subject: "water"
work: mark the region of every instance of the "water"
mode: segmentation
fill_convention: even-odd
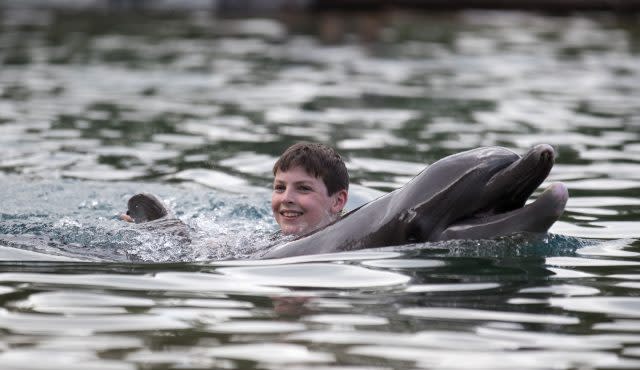
[[[347,14],[228,19],[205,13],[128,15],[101,12],[76,14],[27,9],[3,9],[0,32],[0,299],[0,362],[2,369],[420,369],[640,369],[640,210],[640,41],[636,16],[619,17],[609,14],[548,15],[492,12]],[[565,213],[546,236],[516,235],[489,241],[457,241],[266,261],[245,259],[266,244],[276,227],[269,213],[270,166],[285,147],[301,139],[331,143],[347,157],[353,185],[351,207],[402,185],[420,170],[441,157],[478,146],[501,145],[521,153],[539,141],[553,144],[559,156],[548,180],[567,183],[571,196]],[[157,193],[192,230],[194,243],[186,245],[169,237],[151,235],[116,220],[130,196],[139,190]]]

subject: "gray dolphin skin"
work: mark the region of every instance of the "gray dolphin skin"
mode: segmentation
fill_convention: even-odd
[[[135,223],[142,223],[156,220],[168,215],[169,213],[163,202],[154,195],[149,193],[140,193],[131,197],[128,201],[127,205],[128,209],[126,214],[132,218]]]
[[[187,225],[180,220],[172,216],[162,201],[154,195],[150,193],[137,193],[128,200],[126,213],[133,221],[139,229],[175,236],[182,242],[191,242]]]
[[[298,239],[269,249],[259,258],[280,258],[301,255],[327,253],[415,243],[456,239],[486,239],[518,232],[545,233],[563,213],[568,197],[567,187],[560,183],[552,184],[533,202],[525,206],[526,201],[548,175],[554,163],[555,153],[551,145],[541,144],[532,148],[522,157],[506,149],[499,147],[479,148],[446,157],[429,166],[404,186],[350,212],[334,223]]]
[[[424,242],[458,239],[487,239],[519,232],[545,233],[563,213],[568,197],[567,187],[560,183],[552,184],[531,203],[526,204],[527,200],[548,175],[554,163],[555,153],[551,145],[541,144],[532,148],[522,157],[504,148],[498,147],[478,148],[446,157],[429,166],[404,186],[372,201],[350,212],[334,223],[292,241],[270,248],[257,257],[263,259],[336,252]],[[142,193],[134,196],[128,201],[129,213],[136,222],[143,222],[151,228],[167,227],[188,236],[187,226],[177,219],[169,217],[166,208],[159,199],[149,193]]]

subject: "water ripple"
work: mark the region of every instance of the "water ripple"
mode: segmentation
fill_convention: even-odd
[[[286,287],[313,287],[343,289],[370,288],[401,285],[409,281],[410,277],[400,274],[391,272],[372,270],[356,266],[321,263],[307,263],[305,264],[269,266],[235,267],[218,268],[217,271],[227,276],[234,281],[256,281],[266,285]]]
[[[508,321],[530,323],[543,323],[561,325],[567,325],[576,324],[580,322],[579,318],[555,315],[543,315],[527,314],[515,312],[504,312],[458,308],[415,307],[417,308],[404,308],[399,311],[400,314],[432,319],[474,320],[504,321]]]

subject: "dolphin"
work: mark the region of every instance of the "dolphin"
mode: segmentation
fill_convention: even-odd
[[[190,242],[189,230],[186,224],[171,214],[165,204],[159,198],[152,194],[144,192],[136,194],[129,199],[127,203],[127,210],[125,214],[120,216],[121,219],[135,223],[137,228],[143,230],[153,232],[160,232],[165,235],[170,235],[176,237],[182,242]]]
[[[551,145],[541,144],[533,147],[522,157],[502,147],[487,147],[470,150],[443,158],[425,169],[401,188],[380,197],[350,212],[337,221],[321,229],[284,244],[275,246],[262,254],[259,258],[280,258],[301,255],[336,252],[397,245],[460,239],[487,239],[519,232],[545,233],[563,213],[568,197],[567,187],[561,183],[551,184],[535,201],[525,205],[526,201],[548,175],[554,163],[555,153]]]
[[[568,199],[568,190],[563,183],[553,183],[531,203],[525,204],[532,194],[547,177],[554,163],[555,153],[551,145],[541,144],[533,147],[522,156],[502,147],[484,147],[463,152],[446,157],[430,165],[402,187],[351,211],[333,223],[294,240],[273,246],[255,257],[264,259],[337,252],[406,244],[462,239],[488,239],[518,232],[545,233],[562,214]],[[128,202],[129,212],[137,222],[171,221],[166,208],[159,199],[149,193],[142,193],[134,196]],[[169,226],[181,234],[188,234],[187,227],[178,220]]]
[[[127,220],[137,223],[142,223],[160,219],[169,215],[168,209],[161,200],[151,193],[140,193],[133,196],[128,200],[127,205],[128,208],[126,212],[126,216],[122,216]]]

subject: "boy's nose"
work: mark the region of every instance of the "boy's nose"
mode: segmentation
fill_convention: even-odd
[[[294,192],[289,189],[286,189],[283,194],[283,202],[288,203],[294,203],[295,198],[294,193]]]

